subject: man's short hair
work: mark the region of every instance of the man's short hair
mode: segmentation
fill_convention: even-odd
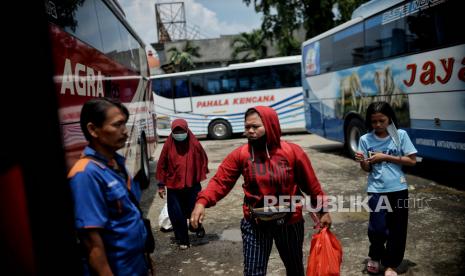
[[[106,113],[108,109],[112,107],[116,107],[120,109],[126,116],[126,123],[129,117],[129,111],[119,100],[110,98],[93,98],[84,104],[81,110],[80,119],[80,123],[81,129],[87,141],[91,141],[92,137],[87,129],[87,124],[92,123],[98,127],[101,127],[106,119]]]

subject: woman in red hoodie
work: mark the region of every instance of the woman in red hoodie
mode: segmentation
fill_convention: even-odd
[[[324,196],[319,182],[315,175],[309,159],[300,146],[280,140],[281,132],[278,116],[272,108],[263,106],[257,106],[248,110],[245,115],[245,134],[248,139],[248,143],[236,149],[226,157],[205,189],[199,193],[194,210],[191,215],[191,223],[195,229],[205,216],[205,208],[213,206],[221,199],[227,195],[241,174],[244,178],[243,190],[245,194],[243,208],[244,217],[241,221],[241,229],[243,241],[244,267],[244,275],[266,275],[268,261],[272,246],[274,240],[288,275],[304,275],[302,247],[304,236],[304,224],[301,206],[296,206],[295,212],[289,213],[284,220],[282,218],[268,222],[262,221],[254,210],[258,207],[264,206],[265,196],[293,196],[302,195],[300,191],[311,197],[312,201]],[[322,211],[319,215],[322,226],[330,227],[331,221],[329,214]]]
[[[203,148],[191,131],[189,130],[187,122],[183,119],[177,119],[172,122],[171,128],[172,132],[167,139],[164,145],[157,164],[156,178],[159,180],[159,196],[163,198],[167,190],[168,214],[172,224],[176,239],[179,243],[180,249],[187,249],[189,246],[189,241],[187,221],[194,207],[197,195],[201,188],[200,182],[205,179],[208,172],[208,158]],[[201,227],[197,229],[197,236],[203,236],[205,230]]]

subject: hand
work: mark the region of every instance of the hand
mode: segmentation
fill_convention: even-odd
[[[163,199],[166,194],[166,186],[160,186],[159,185],[158,190],[159,197]]]
[[[365,159],[365,158],[362,152],[355,152],[355,160],[359,162],[363,162]]]
[[[199,224],[203,223],[203,220],[205,216],[205,206],[199,203],[197,203],[194,208],[194,209],[191,214],[190,223],[194,229],[197,229],[199,225]]]
[[[332,220],[329,213],[320,213],[319,216],[320,223],[321,227],[325,227],[330,228],[332,223]]]
[[[370,157],[366,160],[371,164],[382,163],[380,162],[386,161],[386,157],[387,155],[383,153],[379,152],[373,152]]]

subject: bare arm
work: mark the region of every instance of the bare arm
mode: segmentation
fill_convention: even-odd
[[[412,154],[405,156],[395,156],[382,153],[374,153],[371,158],[368,158],[367,161],[374,164],[382,162],[387,162],[408,166],[414,166],[416,163],[416,154]]]
[[[90,229],[83,232],[80,236],[87,250],[88,254],[90,268],[98,275],[103,276],[109,276],[113,275],[109,264],[106,255],[105,249],[102,238],[101,238],[100,234],[97,229]]]

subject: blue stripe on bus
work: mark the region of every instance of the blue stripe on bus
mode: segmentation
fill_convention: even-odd
[[[465,132],[444,131],[436,130],[410,129],[405,128],[409,135],[418,152],[417,155],[427,158],[458,162],[465,163]]]
[[[304,93],[300,92],[299,93],[289,97],[278,102],[271,105],[269,106],[272,107],[273,107],[273,108],[278,105],[285,102],[300,96],[303,96],[303,94]],[[302,100],[303,102],[303,97]]]
[[[433,119],[411,119],[411,128],[416,129],[428,129],[433,130],[454,131],[465,131],[465,121],[451,120],[440,120],[440,121],[439,125],[436,125]]]
[[[276,112],[277,111],[281,109],[289,106],[294,105],[298,103],[302,103],[301,107],[303,108],[303,100],[301,99],[296,101],[295,101],[282,106],[278,108],[275,108]]]

